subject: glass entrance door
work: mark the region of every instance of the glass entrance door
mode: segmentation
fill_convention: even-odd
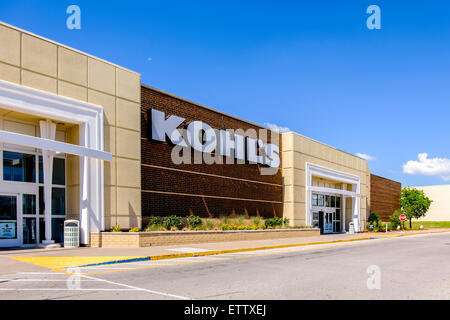
[[[0,247],[17,247],[21,246],[21,234],[17,231],[22,229],[21,222],[18,216],[18,200],[17,195],[0,194]]]
[[[333,231],[333,213],[329,211],[328,212],[324,212],[324,223],[323,230],[324,228],[324,233],[332,233]]]

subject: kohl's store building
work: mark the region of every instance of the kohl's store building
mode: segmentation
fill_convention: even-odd
[[[67,219],[80,220],[82,244],[89,245],[91,236],[119,224],[123,229],[146,226],[151,215],[198,215],[204,217],[220,217],[226,215],[239,215],[289,218],[291,225],[320,227],[323,233],[346,232],[352,221],[357,231],[364,229],[371,206],[371,174],[365,160],[296,133],[259,135],[262,127],[142,84],[138,73],[4,23],[0,24],[0,247],[23,247],[63,242],[63,222]],[[210,133],[216,140],[232,142],[232,147],[217,150],[198,143],[198,148],[189,148],[191,161],[173,163],[173,150],[186,140],[186,133],[194,136],[200,132]],[[208,164],[194,160],[198,153],[222,159],[223,163]],[[381,208],[388,198],[397,196],[389,193],[377,200]],[[226,130],[244,130],[242,135],[227,136]],[[225,158],[233,152],[234,164],[228,164]],[[169,137],[166,133],[172,127],[188,129],[173,131]],[[271,174],[261,174],[269,169],[277,169]]]

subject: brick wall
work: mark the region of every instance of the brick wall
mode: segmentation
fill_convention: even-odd
[[[146,86],[142,86],[141,105],[141,159],[142,203],[143,225],[147,222],[149,216],[154,215],[164,216],[174,214],[184,216],[191,214],[207,217],[218,217],[230,214],[268,217],[282,216],[281,168],[276,175],[261,175],[261,165],[255,164],[185,164],[175,165],[171,159],[172,145],[147,139],[147,110],[151,108],[165,112],[167,116],[176,115],[186,119],[182,126],[194,120],[203,121],[215,129],[253,129],[258,131],[261,127],[235,118]],[[270,133],[267,141],[271,142]]]
[[[383,221],[390,221],[389,216],[391,216],[395,210],[400,209],[399,201],[401,192],[401,183],[385,178],[375,175],[371,174],[371,192],[370,211],[376,213],[380,216]]]

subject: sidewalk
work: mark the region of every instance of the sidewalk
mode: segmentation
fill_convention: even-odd
[[[17,264],[29,262],[39,266],[53,269],[68,266],[113,263],[117,263],[122,261],[143,259],[154,260],[177,258],[188,256],[206,255],[253,250],[260,250],[265,249],[312,245],[338,242],[361,241],[379,238],[394,237],[422,234],[450,232],[450,229],[429,229],[431,230],[379,233],[360,233],[352,235],[346,234],[336,234],[313,237],[292,238],[260,240],[206,243],[186,244],[182,245],[164,246],[141,248],[80,248],[70,249],[66,248],[46,249],[29,249],[7,250],[0,251],[0,264],[4,267],[5,258],[9,260],[7,263],[12,269],[11,261],[17,260]]]

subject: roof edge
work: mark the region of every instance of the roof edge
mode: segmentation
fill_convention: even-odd
[[[45,37],[38,35],[34,33],[12,25],[0,20],[0,25],[10,28],[29,35],[40,39],[49,42],[53,44],[64,48],[78,53],[111,65],[124,70],[127,71],[134,73],[140,76],[141,76],[141,74],[137,72],[127,68],[119,65],[98,57],[82,51],[69,46],[63,44]]]

